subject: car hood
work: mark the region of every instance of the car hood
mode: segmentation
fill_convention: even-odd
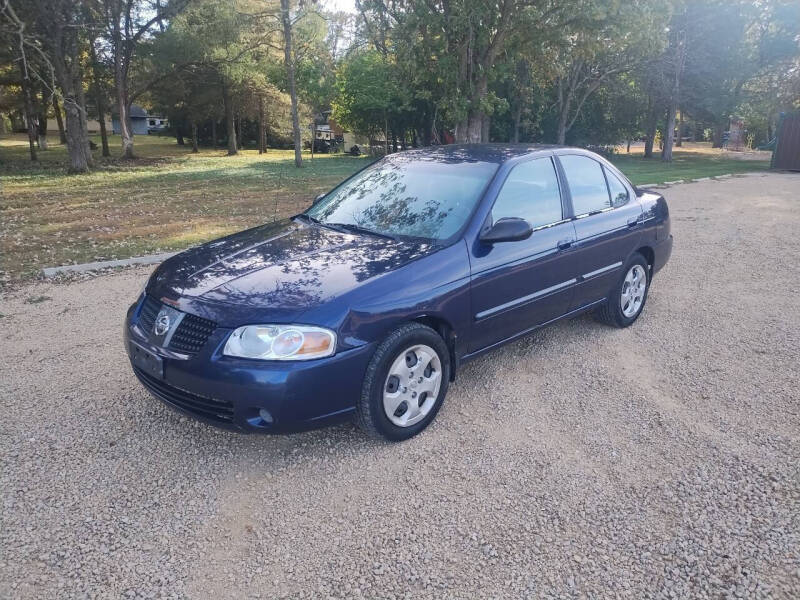
[[[291,220],[284,220],[248,230],[198,246],[170,258],[157,269],[152,282],[156,295],[174,299],[197,300],[235,305],[244,308],[272,309],[269,314],[292,317],[332,299],[432,251],[432,244],[395,240],[368,235],[343,233],[317,225]]]

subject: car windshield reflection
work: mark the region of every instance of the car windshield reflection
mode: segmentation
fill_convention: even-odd
[[[447,240],[459,232],[468,220],[480,196],[497,169],[496,163],[477,161],[458,162],[429,157],[395,155],[381,160],[342,184],[305,212],[306,216],[323,224],[368,234],[373,234],[391,237],[408,237],[439,241]]]

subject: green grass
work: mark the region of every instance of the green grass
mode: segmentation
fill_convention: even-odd
[[[0,280],[24,279],[37,274],[42,267],[135,256],[160,251],[175,250],[303,210],[317,194],[328,189],[364,165],[368,159],[339,155],[320,155],[312,160],[306,152],[302,170],[294,167],[292,151],[272,150],[261,156],[254,150],[244,150],[239,156],[227,157],[224,150],[203,149],[199,154],[191,154],[188,147],[179,147],[172,138],[149,136],[136,137],[137,160],[101,159],[96,151],[97,165],[89,175],[71,175],[66,172],[66,150],[51,139],[51,149],[40,153],[39,165],[28,160],[26,142],[21,135],[0,140],[0,173],[3,189],[0,211]],[[120,154],[119,137],[112,137],[112,154]]]
[[[368,159],[337,155],[310,156],[304,152],[305,168],[295,169],[292,151],[272,150],[263,155],[248,149],[231,158],[224,150],[202,149],[199,154],[191,154],[189,148],[178,146],[172,137],[140,136],[136,138],[137,160],[102,159],[95,150],[96,165],[89,175],[71,175],[66,172],[66,149],[51,138],[51,150],[39,153],[39,163],[29,161],[25,136],[16,135],[0,139],[0,174],[2,189],[0,200],[0,282],[26,279],[36,275],[43,267],[128,257],[182,248],[303,210],[319,192],[325,191],[367,163]],[[617,155],[613,162],[637,184],[652,183],[766,169],[767,162],[732,158],[700,144],[676,153],[672,164],[642,159],[640,154]],[[121,154],[119,137],[111,137],[112,154]]]
[[[641,152],[615,155],[612,161],[635,185],[663,183],[669,181],[696,179],[727,174],[733,174],[764,170],[769,168],[769,160],[763,160],[761,155],[757,155],[756,159],[732,158],[730,153],[724,154],[720,151],[713,151],[706,145],[695,144],[692,150],[674,152],[672,163],[664,163],[659,158],[644,159]]]

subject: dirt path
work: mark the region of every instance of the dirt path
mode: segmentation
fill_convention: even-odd
[[[420,437],[400,445],[376,444],[348,425],[291,437],[235,436],[181,418],[149,397],[132,376],[121,345],[122,317],[149,270],[131,270],[71,284],[34,284],[0,299],[0,408],[0,598],[92,597],[313,598],[727,597],[800,598],[800,175],[769,174],[677,186],[664,191],[672,209],[675,250],[671,263],[655,280],[644,315],[634,327],[618,332],[584,317],[538,333],[476,361],[462,371],[434,425]]]

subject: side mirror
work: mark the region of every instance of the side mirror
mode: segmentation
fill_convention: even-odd
[[[322,193],[315,197],[315,198],[312,204],[312,206],[316,204],[326,196],[324,195],[326,194]]]
[[[531,236],[533,231],[531,226],[525,219],[513,218],[503,218],[494,223],[494,225],[480,235],[480,241],[484,243],[491,244],[502,242],[518,241],[527,239]]]

